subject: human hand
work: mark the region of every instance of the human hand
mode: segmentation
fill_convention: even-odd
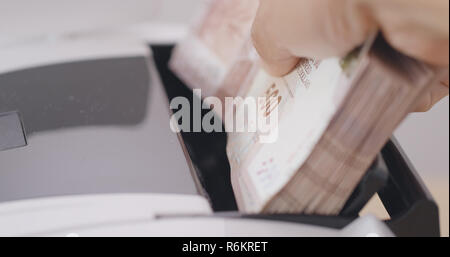
[[[263,65],[272,75],[281,76],[287,74],[295,67],[301,58],[316,58],[320,59],[333,56],[343,56],[356,47],[362,44],[373,31],[377,29],[381,30],[388,42],[395,48],[403,53],[433,65],[448,68],[449,64],[449,0],[260,0],[260,6],[252,30],[252,35],[255,46],[263,60]],[[417,104],[417,111],[426,111],[443,98],[449,94],[448,77],[447,79],[435,85],[430,85],[430,89]]]

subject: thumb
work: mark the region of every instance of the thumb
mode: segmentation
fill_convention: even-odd
[[[263,65],[272,75],[281,76],[290,72],[297,64],[300,58],[324,58],[332,56],[343,56],[354,48],[363,43],[376,26],[368,12],[359,0],[343,0],[339,1],[331,0],[261,0],[260,4],[252,30],[252,36],[255,47],[263,60]]]
[[[433,106],[445,97],[449,95],[449,84],[448,73],[446,79],[435,84],[430,86],[427,92],[423,95],[420,98],[416,104],[416,106],[414,110],[416,112],[426,112],[432,109]]]

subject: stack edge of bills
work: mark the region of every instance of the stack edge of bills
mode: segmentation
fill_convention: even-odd
[[[258,0],[215,0],[189,37],[178,45],[174,51],[170,65],[174,72],[189,86],[203,89],[203,96],[232,97],[239,96],[259,98],[265,97],[267,101],[262,104],[267,112],[266,119],[276,114],[276,137],[270,142],[261,139],[266,135],[261,131],[251,131],[229,132],[227,152],[230,162],[233,187],[240,211],[248,213],[298,213],[334,215],[339,213],[369,167],[394,130],[412,109],[417,99],[440,74],[429,66],[395,52],[377,33],[360,48],[351,53],[345,59],[333,58],[325,60],[302,60],[293,72],[282,78],[271,77],[260,68],[257,55],[250,41],[250,29],[258,4]],[[235,114],[248,108],[244,102],[236,106]]]

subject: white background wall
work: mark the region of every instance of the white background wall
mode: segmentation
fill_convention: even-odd
[[[137,22],[154,21],[159,21],[184,22],[192,16],[192,11],[208,0],[98,0],[41,0],[37,1],[21,0],[0,0],[0,37],[7,37],[27,35],[27,36],[45,33],[57,33],[65,31],[74,31],[86,29],[113,27]]]
[[[21,0],[0,0],[0,42],[7,41],[20,37],[28,37],[48,33],[60,33],[66,31],[78,31],[86,29],[115,27],[135,23],[152,21],[159,22],[186,23],[192,20],[193,15],[199,7],[210,0],[162,0],[158,1],[144,0],[41,0],[37,1]],[[439,202],[442,211],[443,233],[448,236],[449,204],[449,103],[448,97],[429,112],[424,114],[412,114],[399,128],[395,133],[410,158],[434,195]]]

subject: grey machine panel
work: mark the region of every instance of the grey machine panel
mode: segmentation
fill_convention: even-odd
[[[146,57],[130,57],[76,62],[53,65],[0,74],[0,202],[51,196],[117,193],[153,193],[198,194],[177,135],[170,130],[167,98],[159,81],[153,77]]]

